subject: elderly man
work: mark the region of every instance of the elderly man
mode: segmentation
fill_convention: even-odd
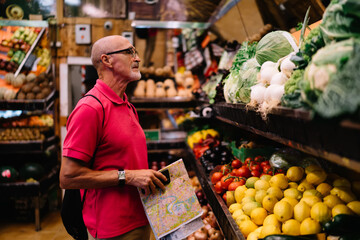
[[[140,187],[147,194],[159,187],[164,190],[161,180],[166,181],[166,177],[159,172],[148,169],[146,140],[144,133],[139,123],[137,114],[133,106],[128,101],[125,91],[127,84],[140,79],[139,64],[140,60],[134,47],[125,38],[116,35],[102,38],[95,42],[92,48],[91,59],[99,77],[94,88],[87,93],[94,96],[85,97],[81,99],[69,117],[67,124],[67,133],[63,146],[63,154],[60,173],[60,187],[66,189],[87,189],[83,210],[83,216],[85,224],[88,230],[90,239],[149,239],[150,228],[136,187]],[[90,166],[93,158],[93,166]]]

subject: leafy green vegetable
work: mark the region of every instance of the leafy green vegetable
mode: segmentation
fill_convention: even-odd
[[[281,99],[281,105],[286,107],[293,108],[300,108],[304,106],[304,105],[302,102],[301,94],[301,90],[299,89],[297,89],[293,92],[288,94],[284,94]]]
[[[284,88],[285,90],[285,94],[289,94],[292,93],[297,89],[299,89],[298,84],[299,81],[303,79],[304,74],[304,70],[300,69],[294,71],[291,76],[285,84]]]
[[[236,55],[232,66],[229,74],[224,81],[224,95],[226,102],[232,103],[236,103],[241,102],[248,103],[250,100],[250,87],[256,83],[256,76],[259,71],[260,67],[255,58],[254,58],[256,50],[256,44],[249,44],[248,42],[244,42],[241,47],[238,51]]]
[[[334,40],[339,41],[352,37],[360,37],[360,0],[333,0],[330,4],[326,9],[324,13],[322,22],[320,26],[322,33],[327,44]]]
[[[218,74],[210,77],[209,81],[202,86],[202,90],[206,93],[209,99],[209,103],[212,104],[215,102],[215,98],[217,93],[216,89],[217,85],[221,82],[223,75],[224,74],[219,73]]]
[[[359,109],[360,103],[360,70],[359,66],[360,58],[360,39],[351,39],[346,40],[331,44],[319,50],[313,57],[311,64],[305,69],[304,80],[299,82],[302,93],[302,100],[318,114],[323,117],[328,118],[335,117],[344,114],[351,114]]]
[[[291,34],[285,31],[275,31],[267,34],[260,40],[257,46],[256,51],[256,59],[260,65],[267,61],[277,62],[281,58],[293,52],[298,50],[295,40]]]
[[[360,42],[355,44],[353,54],[352,56],[340,71],[335,74],[331,78],[331,80],[326,88],[318,100],[314,105],[314,110],[321,116],[327,118],[335,117],[344,114],[351,114],[355,112],[359,109],[360,105],[360,71],[359,67],[360,57]]]

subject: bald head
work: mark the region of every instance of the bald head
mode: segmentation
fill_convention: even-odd
[[[101,60],[101,55],[106,53],[125,48],[130,44],[128,40],[125,38],[119,35],[114,35],[110,36],[107,36],[100,39],[95,42],[92,47],[91,56],[91,60],[94,66],[98,71],[100,66]]]

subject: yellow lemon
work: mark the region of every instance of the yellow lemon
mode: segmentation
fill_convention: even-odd
[[[298,204],[298,200],[297,200],[293,198],[286,197],[280,200],[281,201],[285,201],[289,203],[292,207],[296,207],[294,206]]]
[[[279,222],[274,214],[271,214],[269,215],[265,218],[263,222],[263,226],[270,225],[276,226],[276,227],[280,229],[281,225],[281,223]]]
[[[244,213],[242,209],[238,209],[234,211],[232,215],[233,219],[237,220],[236,219],[240,216],[245,214]]]
[[[314,186],[305,180],[303,181],[299,184],[299,185],[297,189],[298,190],[301,192],[303,192],[310,189],[314,189]]]
[[[259,179],[263,180],[270,181],[270,180],[272,176],[267,174],[265,174],[259,177],[261,178]]]
[[[304,169],[301,167],[294,166],[292,167],[291,167],[287,170],[286,177],[291,181],[295,182],[300,181],[303,177],[304,173]]]
[[[251,232],[255,231],[258,227],[255,223],[250,220],[244,220],[246,221],[242,221],[240,225],[238,225],[240,229],[240,230],[244,236],[245,237],[247,237]]]
[[[250,217],[244,214],[239,216],[235,219],[235,220],[238,226],[239,225],[244,221],[249,220],[250,220]]]
[[[339,214],[345,214],[352,215],[354,214],[351,209],[344,204],[339,204],[333,207],[331,212],[333,217],[334,217]]]
[[[292,198],[298,200],[300,200],[302,197],[302,192],[301,192],[298,190],[294,188],[289,188],[285,190],[284,193],[284,197],[287,197]]]
[[[246,196],[242,198],[241,204],[244,206],[244,204],[248,203],[249,202],[254,202],[255,200],[256,199],[252,196]]]
[[[278,174],[273,176],[272,176],[269,182],[270,184],[270,186],[275,186],[280,188],[281,189],[286,189],[288,186],[288,180],[285,176],[284,174]]]
[[[252,232],[248,235],[247,240],[258,240],[258,239],[260,235],[261,234],[255,231]]]
[[[288,188],[293,188],[297,189],[298,187],[298,183],[294,182],[289,182]]]
[[[310,206],[305,203],[300,201],[294,208],[294,219],[301,223],[305,219],[310,217],[310,213],[311,209]]]
[[[294,219],[290,219],[283,223],[282,228],[283,235],[284,234],[289,235],[293,235],[295,236],[300,235],[300,222]]]
[[[306,176],[306,181],[310,183],[311,184],[318,185],[326,180],[327,176],[326,172],[323,170],[319,171],[317,171],[309,172]]]
[[[349,202],[347,205],[347,207],[351,209],[356,215],[360,215],[360,201],[351,201],[353,202]]]
[[[346,187],[334,187],[330,192],[330,194],[338,196],[340,199],[346,203],[348,203],[356,200],[356,196],[352,193],[350,189]]]
[[[270,183],[268,181],[264,180],[259,180],[255,182],[254,186],[256,190],[266,190],[270,187]]]
[[[226,203],[228,207],[232,204],[235,203],[236,203],[235,197],[234,195],[234,191],[226,191]]]
[[[273,225],[265,225],[267,226],[263,226],[262,230],[261,228],[260,238],[264,238],[269,235],[277,234],[281,234],[281,232],[280,228],[277,227]]]
[[[359,200],[360,196],[360,181],[353,181],[352,184],[352,190],[356,195],[358,198]]]
[[[312,164],[312,165],[307,166],[305,169],[305,173],[307,174],[314,171],[321,171],[323,170],[320,166]]]
[[[318,191],[315,189],[310,189],[303,192],[303,197],[310,196],[316,196],[320,198],[322,198],[322,194]]]
[[[249,202],[245,204],[242,209],[246,215],[250,216],[253,209],[254,210],[256,208],[261,207],[261,204],[257,202]]]
[[[338,178],[334,180],[333,183],[333,187],[344,187],[351,188],[351,184],[350,181],[344,178]]]
[[[332,186],[330,184],[326,183],[322,183],[320,184],[316,187],[316,189],[319,193],[320,192],[323,197],[324,197],[330,194],[330,192],[332,188]]]
[[[321,232],[321,228],[320,223],[310,218],[306,218],[301,222],[300,229],[300,233],[301,235],[316,234]]]
[[[267,192],[264,190],[258,190],[255,195],[255,199],[257,202],[262,203],[263,198],[267,195]]]
[[[245,185],[241,185],[243,186],[240,186],[236,188],[234,193],[235,199],[237,203],[241,203],[242,200],[245,195],[245,190],[247,189]]]
[[[245,193],[245,197],[250,196],[251,197],[255,197],[256,191],[254,188],[250,188],[246,190]]]
[[[311,208],[315,203],[320,202],[321,202],[321,199],[319,197],[315,196],[305,196],[307,197],[303,197],[300,201],[303,201],[306,202]]]
[[[331,212],[330,210],[325,203],[322,202],[318,202],[313,205],[311,209],[311,218],[321,223],[323,223],[328,222],[331,218]]]
[[[323,198],[323,202],[331,209],[336,205],[345,203],[338,197],[334,195],[331,195],[331,194]]]
[[[229,207],[229,211],[232,215],[235,211],[235,210],[242,209],[242,205],[238,203],[234,203],[230,205]]]
[[[262,228],[262,226],[261,226],[257,228],[254,232],[258,233],[260,235]]]
[[[282,191],[279,187],[275,186],[273,187],[271,187],[266,190],[268,191],[266,191],[268,195],[272,195],[276,197],[279,201],[284,196]]]
[[[250,215],[251,216],[251,220],[256,224],[259,225],[263,225],[264,220],[267,216],[267,211],[263,208],[257,208],[253,209]]]
[[[276,203],[273,210],[274,212],[274,214],[280,222],[284,222],[289,219],[292,218],[293,214],[293,208],[288,202],[284,201],[281,201]]]
[[[251,177],[247,179],[245,185],[247,188],[254,188],[254,183],[260,179],[259,177]]]
[[[275,196],[271,195],[266,195],[263,199],[262,204],[263,208],[265,208],[269,213],[273,213],[273,210],[274,206],[278,201],[278,200]]]

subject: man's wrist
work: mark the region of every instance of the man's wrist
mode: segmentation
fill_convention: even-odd
[[[125,171],[123,170],[119,170],[118,173],[118,185],[120,186],[124,186],[125,184],[126,177],[125,175]]]

